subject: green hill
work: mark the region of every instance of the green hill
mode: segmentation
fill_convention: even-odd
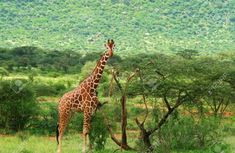
[[[70,49],[80,51],[102,51],[104,40],[111,37],[117,41],[117,47],[120,54],[128,53],[173,51],[177,51],[187,49],[199,50],[205,53],[220,51],[234,51],[235,45],[235,0],[215,0],[211,1],[199,0],[195,1],[181,0],[168,0],[166,1],[152,0],[133,1],[129,0],[104,0],[100,1],[86,0],[52,0],[48,1],[40,0],[1,0],[0,5],[0,47],[10,48],[27,45],[49,49]]]

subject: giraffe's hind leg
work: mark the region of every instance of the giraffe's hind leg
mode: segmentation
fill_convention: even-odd
[[[89,112],[89,107],[87,110],[86,108],[84,112],[84,116],[83,131],[83,153],[87,152],[86,151],[87,143],[88,140],[89,146],[89,152],[91,152],[91,147],[92,149],[91,144],[89,138],[89,133],[91,128],[91,124],[90,126],[91,122],[92,115],[90,111]]]
[[[70,118],[71,118],[71,111],[65,110],[59,110],[59,115],[58,130],[58,139],[57,137],[58,141],[58,148],[57,153],[61,153],[62,139],[65,129],[66,128]]]

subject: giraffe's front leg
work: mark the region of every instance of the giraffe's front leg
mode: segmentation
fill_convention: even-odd
[[[89,109],[91,108],[86,108],[84,111],[84,116],[83,131],[83,153],[86,153],[87,141],[87,140],[89,141],[89,145],[90,145],[89,136],[89,134],[91,126],[91,119],[92,115],[90,110]]]
[[[87,137],[86,139],[87,135],[86,133],[85,135],[83,131],[83,146],[82,150],[83,148],[82,152],[85,153],[86,153],[86,145]]]

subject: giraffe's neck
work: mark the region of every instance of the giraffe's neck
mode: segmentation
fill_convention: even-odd
[[[97,88],[99,84],[99,82],[101,78],[103,71],[109,57],[109,55],[107,51],[105,54],[101,56],[100,60],[98,61],[96,66],[91,75],[92,80],[94,88]]]

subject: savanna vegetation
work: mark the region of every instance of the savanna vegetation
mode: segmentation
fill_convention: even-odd
[[[55,135],[58,114],[57,105],[59,98],[66,92],[76,87],[91,72],[104,49],[102,45],[105,39],[111,37],[115,40],[117,47],[105,68],[98,90],[98,97],[103,104],[93,117],[90,138],[94,152],[101,153],[120,152],[189,153],[233,153],[235,149],[235,67],[234,24],[235,18],[233,6],[234,1],[157,1],[153,0],[145,1],[114,0],[108,1],[51,1],[17,0],[8,1],[2,0],[0,4],[0,31],[0,153],[34,153],[55,152],[57,146]],[[75,114],[72,119],[66,131],[63,146],[63,150],[70,153],[82,151],[82,134],[83,114]]]

